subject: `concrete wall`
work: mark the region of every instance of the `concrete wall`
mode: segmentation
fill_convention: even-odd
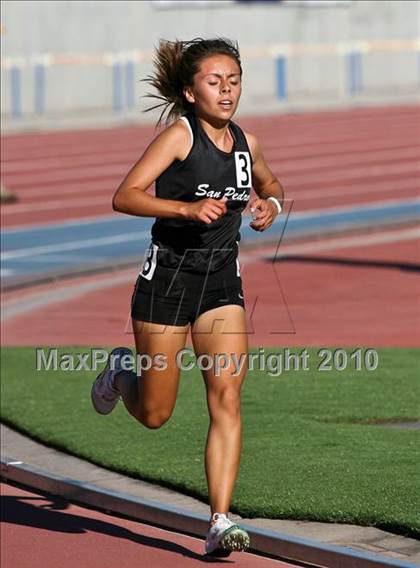
[[[151,59],[134,63],[134,107],[129,104],[130,93],[124,65],[118,70],[122,72],[120,104],[116,104],[116,86],[115,65],[102,63],[78,65],[50,65],[45,68],[45,78],[35,82],[33,64],[41,54],[119,54],[131,51],[151,51],[160,39],[225,36],[237,39],[243,54],[244,88],[240,111],[245,114],[276,110],[285,111],[292,108],[396,100],[415,96],[419,83],[419,52],[406,48],[380,52],[376,49],[363,54],[360,67],[361,83],[354,93],[349,87],[349,73],[356,72],[349,64],[348,55],[335,53],[290,55],[286,58],[286,97],[279,97],[277,58],[266,53],[259,58],[246,55],[250,48],[282,44],[326,44],[333,45],[368,40],[412,40],[419,37],[419,2],[414,0],[358,0],[319,6],[292,2],[242,3],[213,1],[205,9],[192,0],[161,8],[161,4],[145,1],[30,1],[19,0],[2,2],[2,117],[6,122],[25,124],[25,120],[35,118],[39,121],[67,116],[69,120],[90,116],[97,120],[108,118],[150,120],[156,115],[142,115],[141,110],[151,102],[140,98],[146,91],[146,85],[137,81],[151,71]],[[20,68],[19,81],[15,73],[13,86],[11,66]],[[20,109],[16,105],[16,90],[20,88]]]

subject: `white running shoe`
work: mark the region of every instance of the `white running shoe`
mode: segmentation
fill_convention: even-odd
[[[93,406],[97,412],[104,415],[110,413],[117,403],[120,397],[120,392],[114,387],[114,378],[117,373],[124,369],[121,364],[122,357],[126,355],[134,356],[130,349],[123,347],[119,347],[112,350],[109,355],[107,363],[103,371],[97,377],[93,383],[91,391],[91,398]]]
[[[247,549],[250,545],[250,539],[248,533],[238,525],[227,518],[226,514],[220,513],[214,513],[211,519],[216,521],[209,529],[205,543],[205,553],[211,556],[224,557],[229,556],[232,551],[242,551]]]

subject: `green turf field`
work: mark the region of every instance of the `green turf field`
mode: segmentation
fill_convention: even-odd
[[[343,371],[319,371],[317,349],[309,352],[309,370],[291,371],[270,378],[267,372],[250,371],[243,386],[242,399],[244,437],[242,461],[231,510],[242,516],[310,520],[368,525],[411,536],[420,535],[420,518],[418,504],[420,492],[420,431],[373,426],[368,422],[384,420],[414,421],[420,419],[419,349],[379,349],[379,367],[373,371],[355,371],[353,359]],[[3,421],[35,439],[113,470],[179,490],[208,502],[203,460],[203,454],[208,424],[203,382],[198,370],[183,372],[177,405],[172,419],[159,430],[149,430],[135,421],[120,403],[111,415],[104,417],[93,412],[90,400],[91,383],[97,373],[92,371],[36,371],[34,347],[2,349],[1,416]],[[90,352],[87,348],[67,347],[61,353]],[[266,348],[265,353],[275,353],[276,349]]]

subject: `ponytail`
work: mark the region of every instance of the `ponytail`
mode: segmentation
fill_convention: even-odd
[[[197,38],[190,41],[176,41],[160,40],[153,60],[155,71],[142,80],[148,83],[157,90],[159,94],[147,93],[145,97],[155,98],[163,102],[146,109],[147,112],[163,106],[164,107],[157,122],[157,127],[161,123],[164,113],[168,113],[165,120],[166,125],[175,120],[183,114],[194,109],[194,105],[187,101],[183,92],[184,88],[193,84],[193,77],[199,70],[200,63],[204,58],[216,54],[224,54],[233,58],[239,66],[241,75],[242,71],[237,42],[221,38],[207,40]]]
[[[182,58],[183,46],[183,42],[179,41],[170,41],[160,40],[159,47],[156,51],[155,56],[153,61],[155,69],[154,74],[148,75],[143,81],[148,83],[157,90],[159,94],[147,93],[145,97],[155,98],[164,101],[146,109],[145,113],[159,107],[164,107],[158,119],[157,126],[161,123],[162,118],[166,111],[168,112],[165,122],[167,124],[185,112],[188,104],[182,92],[182,86],[179,79],[179,70]]]

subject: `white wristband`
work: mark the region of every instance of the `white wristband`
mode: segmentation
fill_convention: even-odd
[[[282,210],[282,207],[278,199],[272,196],[271,196],[266,199],[268,200],[272,200],[276,205],[278,210],[278,214],[280,214]]]

